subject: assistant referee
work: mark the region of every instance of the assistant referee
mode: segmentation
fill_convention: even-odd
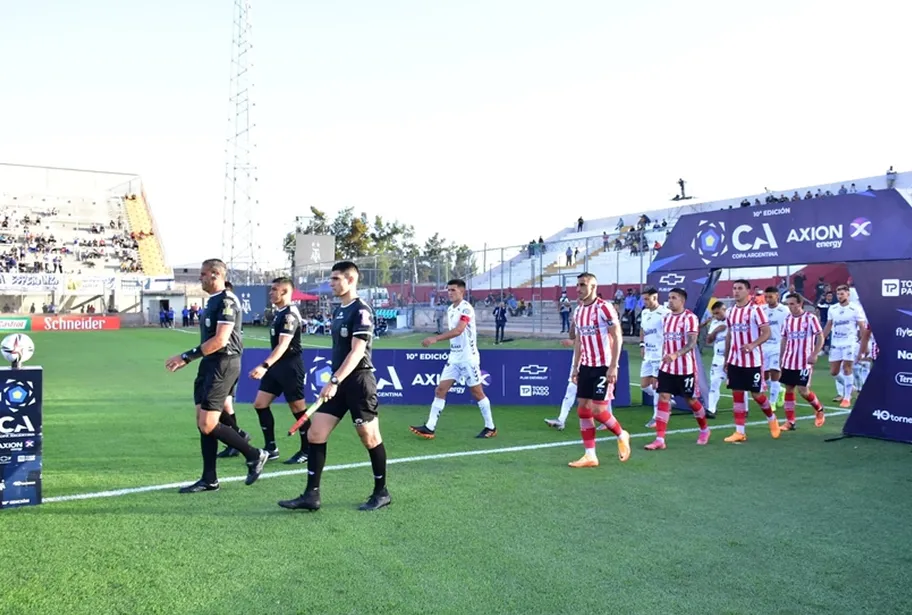
[[[268,459],[268,452],[250,446],[246,439],[236,431],[218,421],[226,401],[239,377],[243,347],[241,338],[242,318],[242,306],[236,295],[225,288],[227,268],[222,260],[210,259],[201,263],[200,280],[203,291],[210,295],[201,319],[201,345],[166,360],[165,368],[174,373],[190,364],[194,359],[200,359],[198,374],[194,382],[194,397],[203,461],[203,472],[199,481],[180,489],[180,493],[194,493],[219,490],[216,470],[219,441],[239,451],[247,459],[248,473],[245,484],[250,485],[257,480]]]
[[[308,477],[305,492],[295,499],[280,501],[279,506],[289,509],[317,510],[321,507],[320,481],[326,459],[327,439],[346,413],[350,412],[356,430],[369,455],[374,477],[374,492],[358,509],[369,511],[388,506],[391,500],[386,484],[386,453],[379,429],[377,387],[371,357],[374,322],[372,308],[357,296],[358,268],[353,262],[343,261],[334,265],[331,272],[330,284],[334,294],[342,303],[334,311],[332,319],[332,375],[319,394],[324,403],[312,417],[308,437]]]

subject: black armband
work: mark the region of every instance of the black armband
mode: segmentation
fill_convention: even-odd
[[[201,350],[201,347],[196,347],[181,354],[181,358],[188,363],[197,358],[204,356]]]

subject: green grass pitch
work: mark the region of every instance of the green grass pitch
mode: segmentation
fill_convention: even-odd
[[[220,462],[221,492],[179,496],[174,488],[127,493],[113,497],[50,501],[37,508],[0,510],[0,546],[5,568],[0,585],[0,614],[396,614],[636,614],[909,613],[907,587],[912,579],[910,451],[906,445],[863,439],[823,442],[839,433],[846,416],[831,416],[822,430],[802,419],[799,430],[772,441],[765,425],[750,426],[746,445],[726,445],[721,440],[731,432],[730,398],[723,398],[710,446],[696,447],[694,432],[669,435],[667,451],[645,452],[647,408],[618,409],[617,416],[634,437],[631,461],[618,463],[613,441],[599,441],[601,468],[574,471],[566,465],[582,453],[574,418],[560,434],[543,425],[556,407],[494,407],[499,437],[481,442],[474,438],[482,423],[475,406],[447,406],[434,441],[417,439],[406,426],[424,422],[428,407],[382,407],[381,426],[392,463],[388,473],[393,506],[372,514],[356,511],[373,486],[366,455],[347,420],[330,439],[327,465],[364,464],[325,472],[322,511],[312,514],[281,510],[275,501],[299,494],[306,479],[300,466],[269,465],[261,481],[250,487],[224,479],[245,474],[240,458]],[[196,368],[168,375],[162,362],[192,344],[192,336],[175,331],[149,329],[112,332],[32,333],[38,349],[32,363],[45,368],[44,482],[46,499],[191,481],[199,477],[201,463],[190,389]],[[815,384],[821,400],[829,401],[836,391],[821,364]],[[262,442],[250,405],[237,405],[239,422]],[[379,341],[378,346],[417,347],[418,335]],[[276,405],[277,432],[292,424],[287,407]],[[670,430],[695,428],[692,418],[674,414]],[[247,329],[247,345],[264,345],[265,332]],[[297,438],[282,438],[283,459],[296,449]],[[555,341],[528,341],[520,347],[555,347]],[[636,348],[631,348],[631,375],[639,372]],[[755,405],[748,420],[763,419]]]

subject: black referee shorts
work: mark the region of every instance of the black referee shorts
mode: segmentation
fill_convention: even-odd
[[[286,360],[278,362],[267,370],[260,382],[259,390],[277,397],[283,394],[286,402],[290,403],[305,399],[305,369],[301,357],[290,357]]]
[[[210,411],[222,411],[227,398],[233,395],[240,376],[241,364],[241,355],[222,356],[209,358],[203,358],[200,362],[197,376],[194,382],[194,403],[203,410]]]
[[[376,378],[373,371],[365,369],[352,372],[339,386],[335,396],[324,403],[316,412],[334,416],[339,419],[343,418],[347,412],[351,413],[352,422],[357,425],[370,422],[378,416],[378,403]]]

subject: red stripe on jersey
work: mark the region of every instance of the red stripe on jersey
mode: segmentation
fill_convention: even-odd
[[[468,315],[463,314],[463,315],[460,316],[460,321],[468,323],[471,322],[471,317]]]
[[[664,320],[663,331],[663,357],[680,351],[686,344],[688,340],[688,334],[697,334],[699,330],[699,321],[696,314],[686,309],[679,314],[669,313]],[[695,349],[692,349],[671,363],[663,362],[660,370],[673,375],[694,375],[696,371]]]
[[[787,341],[781,365],[781,369],[798,370],[803,370],[813,363],[814,358],[812,356],[816,343],[816,336],[823,330],[817,316],[808,312],[804,312],[800,316],[788,315],[782,327],[782,337]]]
[[[743,348],[749,344],[753,344],[759,338],[761,326],[768,325],[767,318],[759,305],[749,303],[744,306],[733,306],[727,313],[726,320],[731,336],[731,344],[729,354],[726,360],[728,364],[741,367],[750,368],[762,367],[762,351],[760,347],[756,347],[749,353],[742,352]]]
[[[574,313],[574,322],[576,333],[580,340],[581,353],[580,358],[580,365],[595,367],[609,366],[612,358],[609,334],[610,329],[618,322],[618,317],[613,305],[599,298],[590,305],[579,305]]]

